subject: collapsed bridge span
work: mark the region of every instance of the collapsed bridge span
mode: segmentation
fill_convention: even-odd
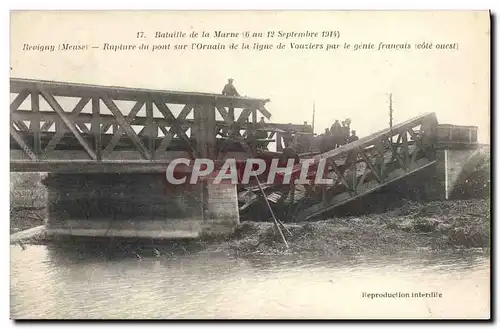
[[[49,191],[47,226],[49,233],[68,235],[147,237],[196,237],[208,232],[229,233],[240,223],[240,215],[252,208],[248,200],[238,207],[237,190],[246,187],[224,184],[218,185],[208,180],[193,186],[170,186],[165,180],[165,172],[169,163],[176,158],[223,160],[231,157],[243,161],[253,157],[281,157],[291,133],[293,141],[302,134],[312,134],[308,126],[272,123],[260,124],[258,117],[270,118],[271,114],[265,107],[269,99],[226,96],[218,94],[166,91],[20,79],[11,79],[10,132],[10,172],[48,172],[45,183]],[[330,180],[328,184],[266,184],[267,196],[273,205],[287,203],[286,216],[299,220],[309,220],[325,215],[338,206],[372,193],[389,184],[431,167],[434,176],[429,180],[428,191],[436,198],[448,198],[456,180],[463,178],[462,167],[477,146],[477,127],[439,125],[435,114],[427,113],[333,150],[311,157],[312,163],[307,175],[312,179],[319,175]],[[278,152],[261,151],[271,143],[276,143]],[[303,168],[297,164],[292,171],[298,174]],[[323,170],[317,165],[323,159],[326,164]]]

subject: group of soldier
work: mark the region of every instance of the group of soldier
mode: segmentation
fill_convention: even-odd
[[[339,147],[355,141],[359,139],[357,135],[355,130],[350,131],[350,119],[347,119],[339,123],[339,120],[335,120],[335,121],[330,128],[326,128],[324,133],[319,136],[320,140],[320,150],[322,153]]]
[[[326,128],[324,133],[317,137],[319,140],[319,148],[322,154],[323,153],[355,141],[359,139],[355,130],[350,131],[350,119],[346,119],[341,123],[336,119],[330,128]],[[310,149],[312,142],[312,127],[305,122],[304,121],[305,128],[311,128],[309,129],[304,129],[308,131],[310,130],[311,134],[301,134],[296,142],[296,143],[293,142],[293,132],[288,130],[282,135],[285,143],[285,147],[291,147],[293,144],[298,144],[294,146],[303,152],[307,152],[306,149]],[[233,84],[234,79],[228,79],[228,83],[223,88],[222,94],[226,96],[240,96],[240,95]],[[255,138],[258,140],[265,140],[267,137],[267,133],[265,130],[265,124],[263,116],[256,126],[257,129]],[[240,130],[236,123],[233,128],[234,132],[224,131],[224,135],[233,133],[235,134]],[[229,115],[234,122],[234,109],[229,107]],[[262,143],[258,143],[258,147],[264,147],[268,143],[264,141]]]

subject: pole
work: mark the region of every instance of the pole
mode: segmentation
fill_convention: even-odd
[[[270,205],[266,195],[263,189],[257,176],[255,175],[256,180],[260,191],[264,199],[273,218],[275,227],[278,231],[279,232],[283,242],[285,245],[288,250],[289,248],[289,246],[285,237],[278,223],[278,221]]]

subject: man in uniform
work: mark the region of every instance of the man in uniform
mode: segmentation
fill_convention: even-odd
[[[351,143],[355,141],[359,140],[359,138],[356,134],[356,131],[354,130],[352,130],[352,134],[349,138],[349,143]]]
[[[264,117],[261,117],[259,122],[256,124],[256,128],[255,137],[258,140],[264,140],[268,138],[267,132],[263,129],[265,129],[265,124]],[[267,141],[257,141],[256,144],[258,149],[265,149],[266,147]]]
[[[227,96],[240,96],[233,83],[234,79],[230,78],[229,77],[228,82],[224,87],[222,93],[222,95]],[[229,107],[229,113],[228,113],[232,121],[234,122],[235,118],[234,117],[234,109],[233,107]]]
[[[233,86],[234,79],[230,78],[229,80],[228,78],[228,82],[224,87],[222,93],[222,95],[227,96],[240,96],[236,89],[234,85]]]
[[[283,129],[286,130],[282,134],[284,145],[285,149],[287,147],[291,147],[294,141],[293,132],[294,134],[293,128],[291,123],[289,123],[287,127],[287,128]]]
[[[319,136],[320,142],[320,152],[323,153],[324,153],[330,150],[331,148],[332,141],[332,137],[328,128],[326,128],[324,133]]]
[[[340,141],[342,137],[342,128],[339,122],[339,120],[335,120],[335,121],[332,125],[330,131],[331,137],[332,135],[333,144],[333,148],[335,148],[339,146],[340,145]]]

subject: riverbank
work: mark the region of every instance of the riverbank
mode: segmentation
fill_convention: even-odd
[[[152,242],[113,242],[115,249],[145,256],[178,253],[206,251],[223,252],[236,255],[257,254],[307,253],[328,255],[370,253],[390,253],[398,251],[426,249],[433,250],[441,250],[490,247],[490,223],[491,219],[489,199],[475,200],[437,201],[423,203],[408,201],[402,206],[390,210],[384,213],[350,217],[333,218],[321,221],[284,224],[287,229],[284,233],[290,248],[286,249],[278,232],[272,222],[243,222],[230,237],[213,237],[196,240],[184,240],[164,243]],[[42,230],[36,230],[36,234],[27,239],[20,239],[25,244],[51,244]],[[96,250],[100,250],[101,241],[106,248],[110,247],[109,240],[100,241],[94,239]]]
[[[457,201],[437,201],[422,203],[408,201],[402,206],[380,214],[372,214],[356,217],[333,218],[321,221],[291,224],[285,226],[290,230],[291,236],[284,233],[290,246],[290,252],[304,252],[324,254],[367,253],[383,253],[407,250],[427,249],[434,250],[443,250],[461,248],[490,248],[490,200],[459,200]],[[284,247],[279,234],[274,228],[272,223],[266,223],[244,222],[238,229],[233,237],[222,248],[248,253],[285,252]]]

